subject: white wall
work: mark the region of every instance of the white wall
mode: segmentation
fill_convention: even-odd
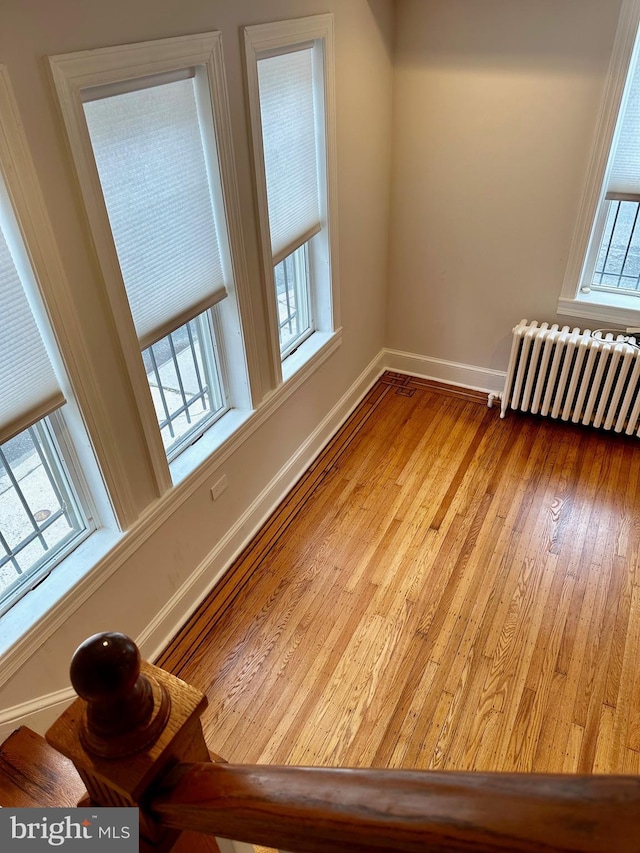
[[[97,630],[122,630],[135,637],[146,636],[148,655],[175,619],[190,606],[255,525],[304,467],[373,375],[363,373],[382,349],[386,285],[391,126],[393,8],[391,0],[260,0],[111,0],[107,3],[88,3],[83,0],[3,0],[0,10],[0,62],[7,64],[76,308],[84,325],[91,369],[100,384],[105,400],[121,414],[114,426],[138,507],[153,506],[155,499],[149,467],[123,363],[105,307],[102,287],[48,72],[46,55],[213,30],[222,30],[246,246],[259,345],[264,349],[266,320],[258,262],[257,230],[242,72],[241,26],[329,11],[335,12],[336,41],[338,194],[339,247],[343,344],[228,460],[214,478],[226,473],[230,487],[214,504],[206,481],[180,507],[172,507],[168,518],[78,610],[0,687],[0,720],[14,721],[16,706],[66,688],[69,657],[78,643]],[[154,618],[200,566],[204,574],[166,621],[149,634]],[[220,553],[214,551],[231,530],[235,536]],[[48,722],[47,713],[33,718],[40,729]],[[304,454],[288,468],[288,464],[304,444]],[[266,362],[262,382],[270,382]],[[334,418],[314,431],[331,412]],[[353,394],[336,406],[350,388]],[[252,507],[243,527],[237,525]]]
[[[428,357],[499,370],[506,369],[512,326],[522,318],[553,322],[583,187],[620,5],[616,0],[396,0],[391,242],[386,343],[390,348]]]

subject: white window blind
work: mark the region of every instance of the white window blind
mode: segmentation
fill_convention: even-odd
[[[316,113],[314,107],[313,68],[313,48],[309,47],[280,55],[261,59],[257,62],[267,195],[273,263],[277,264],[321,229]]]
[[[0,444],[8,440],[63,404],[65,401],[35,320],[8,243],[4,228],[0,226],[0,327],[2,339],[0,358]]]
[[[640,200],[640,62],[637,62],[633,76],[630,81],[630,88],[624,110],[620,112],[619,122],[620,126],[607,188],[607,198],[636,201]]]
[[[223,268],[213,210],[195,90],[195,78],[152,86],[105,97],[98,91],[98,99],[85,102],[84,109],[120,265],[137,333],[143,350],[226,296]]]

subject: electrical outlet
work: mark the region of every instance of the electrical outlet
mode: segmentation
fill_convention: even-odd
[[[211,487],[211,497],[214,501],[227,489],[228,482],[225,474]]]

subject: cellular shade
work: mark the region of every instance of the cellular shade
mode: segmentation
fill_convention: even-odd
[[[640,200],[640,62],[638,62],[631,80],[631,86],[626,105],[624,110],[621,114],[621,125],[615,150],[607,190],[607,198],[623,198],[631,196],[631,200]]]
[[[32,312],[4,233],[0,227],[0,324],[2,339],[0,356],[0,445],[63,404],[65,401]]]
[[[195,81],[193,77],[85,102],[84,109],[117,253],[138,337],[143,348],[163,337],[221,299],[226,295],[223,269],[212,203],[195,92]]]
[[[279,262],[321,229],[316,113],[314,106],[313,75],[313,51],[312,47],[281,55],[260,59],[257,63],[271,243],[274,265]]]

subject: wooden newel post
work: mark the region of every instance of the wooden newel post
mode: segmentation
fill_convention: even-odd
[[[171,708],[171,698],[166,686],[151,674],[141,672],[141,661],[139,651],[131,639],[122,634],[111,633],[92,636],[76,650],[71,663],[70,676],[73,687],[86,704],[80,726],[80,741],[89,754],[106,758],[122,758],[142,750],[156,741],[167,723]]]
[[[158,826],[145,811],[144,803],[149,792],[177,762],[206,762],[210,760],[199,718],[208,702],[204,694],[163,670],[142,661],[135,643],[124,634],[111,632],[95,635],[84,642],[73,655],[70,672],[71,681],[79,697],[48,730],[46,738],[53,747],[72,760],[86,786],[90,802],[94,805],[140,807],[140,835],[156,850],[169,850],[178,835]]]

